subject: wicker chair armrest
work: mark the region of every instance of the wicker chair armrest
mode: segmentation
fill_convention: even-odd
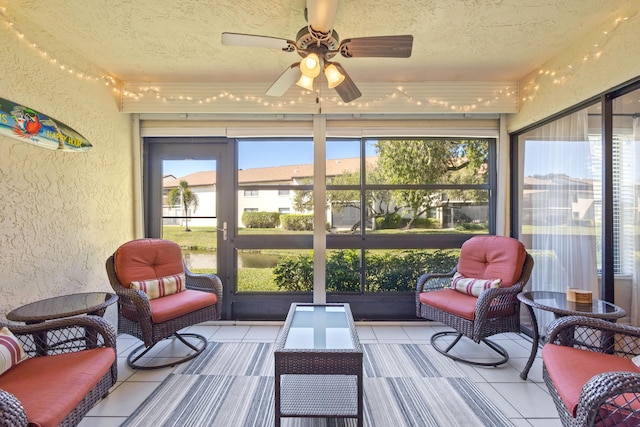
[[[518,307],[520,303],[517,299],[517,295],[521,292],[525,284],[520,282],[509,287],[501,288],[493,288],[483,291],[478,298],[476,306],[475,319],[486,319],[490,311],[503,311]]]
[[[567,346],[577,346],[594,351],[602,352],[627,357],[633,357],[640,354],[640,328],[628,325],[615,323],[602,319],[579,316],[566,316],[553,321],[547,328],[547,342]]]
[[[640,409],[637,404],[640,397],[640,373],[623,371],[616,371],[598,374],[591,378],[584,386],[581,393],[578,406],[576,413],[576,419],[590,420],[587,425],[592,425],[602,406],[605,405],[603,413],[606,414],[615,411],[619,414],[637,422],[640,417]],[[624,394],[624,397],[619,397]]]
[[[221,300],[223,291],[222,283],[219,277],[214,274],[194,273],[189,270],[186,264],[184,264],[184,268],[186,277],[186,287],[190,289],[214,293],[217,295],[219,300]]]
[[[28,424],[26,413],[20,401],[12,394],[4,390],[0,390],[0,426],[17,427],[27,426]]]
[[[457,271],[457,267],[453,267],[455,268],[446,273],[429,273],[423,274],[418,278],[417,285],[416,289],[417,293],[432,291],[446,288],[450,287],[452,279],[456,271]]]
[[[46,338],[46,347],[50,349],[51,354],[69,353],[97,347],[108,347],[116,349],[116,332],[113,326],[101,316],[87,315],[64,318],[35,324],[5,324],[8,328],[22,343],[25,352],[29,357],[42,356],[43,342]]]

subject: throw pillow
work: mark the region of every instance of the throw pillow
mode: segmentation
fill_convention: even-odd
[[[135,281],[131,282],[130,287],[132,289],[141,290],[146,293],[149,299],[153,299],[177,293],[185,290],[185,273],[181,273],[176,275],[168,276],[160,278],[141,281]]]
[[[20,341],[13,335],[9,329],[6,326],[0,329],[0,375],[27,358]]]
[[[455,290],[469,295],[478,296],[485,290],[492,288],[499,288],[502,279],[487,279],[467,278],[457,272],[453,276],[451,287]]]

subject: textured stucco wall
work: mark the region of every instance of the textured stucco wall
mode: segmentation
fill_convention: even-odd
[[[47,150],[10,138],[0,136],[0,192],[2,199],[0,216],[0,318],[17,306],[43,298],[77,292],[110,290],[104,266],[105,259],[118,245],[132,237],[133,219],[131,117],[118,111],[118,100],[104,83],[86,81],[55,66],[19,38],[5,24],[0,27],[0,97],[15,101],[55,118],[77,130],[94,145],[88,152],[78,153]],[[88,66],[70,52],[60,49],[48,52],[80,70]]]
[[[589,36],[580,40],[519,82],[520,107],[518,114],[509,114],[507,122],[507,130],[512,132],[534,123],[639,76],[640,75],[640,2],[635,2],[626,13],[621,13],[620,18],[628,18],[617,22],[606,22],[591,32]]]

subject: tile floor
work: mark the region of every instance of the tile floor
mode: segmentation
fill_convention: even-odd
[[[520,379],[519,375],[530,353],[531,341],[526,337],[515,334],[501,334],[492,338],[509,351],[510,359],[508,363],[499,367],[474,367],[463,364],[459,365],[516,426],[552,427],[561,426],[555,407],[543,381],[541,359],[537,357],[526,381]],[[80,427],[108,427],[119,426],[144,400],[174,368],[167,368],[151,371],[134,371],[127,366],[126,356],[140,341],[128,335],[120,335],[118,339],[118,381],[108,396],[97,404],[81,422]],[[441,324],[429,322],[401,323],[389,323],[355,322],[361,343],[411,343],[430,344],[431,334],[448,329]],[[272,322],[250,323],[216,322],[198,325],[184,330],[199,333],[213,341],[238,342],[262,342],[275,341],[282,324]],[[168,360],[173,355],[170,345],[151,356]],[[478,356],[478,347],[470,341],[466,349]],[[465,352],[464,347],[458,351]],[[463,346],[462,341],[457,347]]]

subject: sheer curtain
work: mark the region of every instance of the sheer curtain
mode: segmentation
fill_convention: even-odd
[[[585,109],[538,128],[525,135],[521,222],[521,235],[534,259],[535,264],[530,281],[531,289],[564,292],[569,287],[591,290],[596,298],[600,296],[597,276],[597,245],[595,219],[596,210],[601,208],[594,205],[594,165],[600,167],[600,161],[594,158],[588,135],[588,115]],[[536,311],[540,332],[544,334],[547,324],[554,319],[551,313]]]
[[[632,325],[640,326],[640,164],[640,117],[634,117],[633,126],[632,140],[622,145],[622,153],[621,174],[623,182],[621,186],[629,196],[624,198],[626,204],[621,208],[622,234],[621,239],[626,239],[624,247],[628,248],[629,253],[627,257],[630,268],[631,278],[631,299],[630,320]]]

